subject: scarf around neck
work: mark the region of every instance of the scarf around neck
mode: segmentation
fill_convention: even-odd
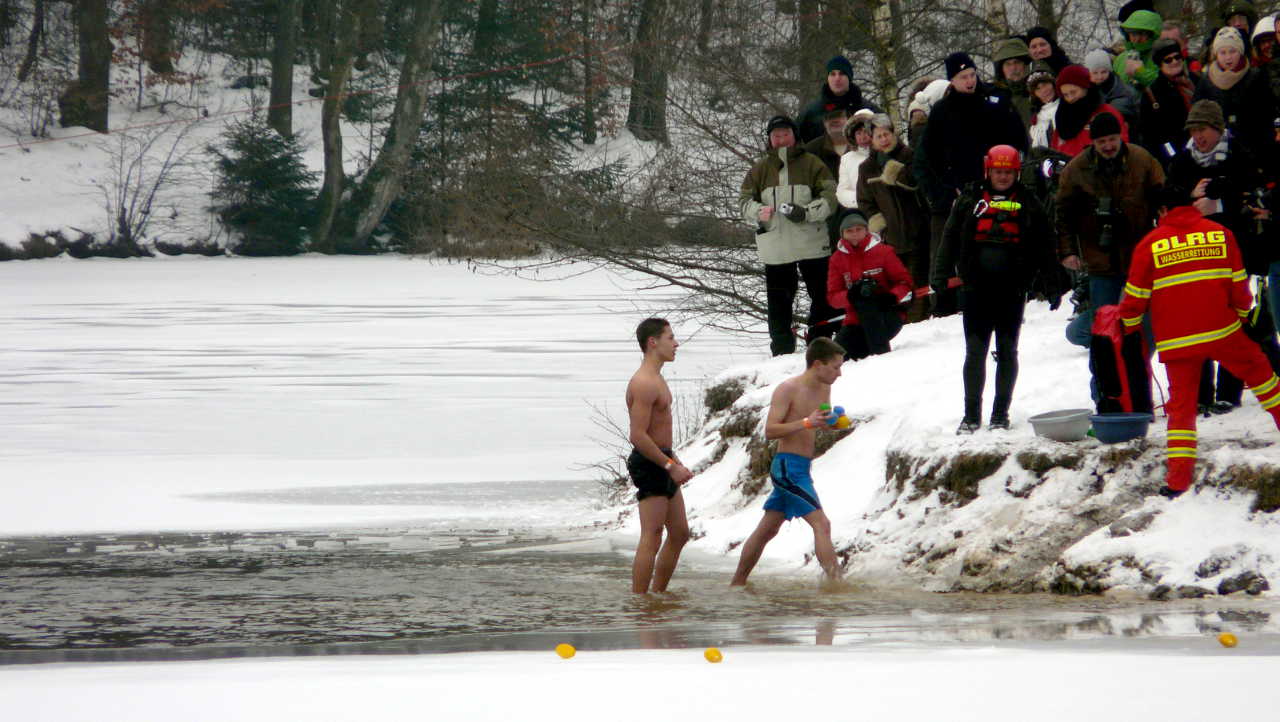
[[[1226,161],[1228,156],[1228,144],[1229,132],[1224,132],[1216,146],[1206,153],[1198,150],[1193,139],[1188,141],[1187,147],[1195,163],[1201,168],[1205,168],[1217,165]]]
[[[1231,70],[1224,70],[1216,61],[1211,63],[1208,72],[1211,83],[1216,87],[1224,91],[1229,90],[1235,86],[1244,76],[1249,69],[1247,63],[1239,68]]]
[[[1090,87],[1085,96],[1074,103],[1069,103],[1064,100],[1060,103],[1055,114],[1055,123],[1060,139],[1071,140],[1084,130],[1088,122],[1102,104],[1101,95],[1096,87]]]

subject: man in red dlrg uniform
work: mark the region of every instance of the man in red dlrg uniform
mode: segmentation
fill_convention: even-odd
[[[1169,380],[1166,487],[1160,493],[1175,498],[1191,486],[1197,454],[1196,418],[1198,385],[1203,361],[1213,359],[1246,383],[1280,429],[1280,383],[1259,347],[1243,334],[1241,320],[1248,314],[1253,301],[1239,249],[1229,229],[1203,217],[1194,206],[1180,206],[1163,213],[1159,224],[1135,248],[1119,311],[1127,333],[1140,330],[1143,314],[1150,308],[1153,332],[1160,361],[1165,364]]]

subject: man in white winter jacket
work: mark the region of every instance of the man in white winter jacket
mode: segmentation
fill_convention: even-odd
[[[774,356],[795,352],[796,340],[792,327],[792,310],[801,277],[810,298],[807,335],[810,340],[820,336],[831,337],[839,326],[832,320],[841,315],[826,302],[827,265],[830,253],[826,220],[836,207],[834,179],[823,161],[796,144],[797,126],[788,116],[775,116],[766,127],[770,152],[753,166],[741,184],[739,204],[743,219],[755,226],[757,250],[765,267],[766,293],[771,352]]]

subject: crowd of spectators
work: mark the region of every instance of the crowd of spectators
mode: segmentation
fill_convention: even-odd
[[[1260,17],[1248,2],[1232,1],[1196,53],[1179,23],[1164,19],[1142,0],[1122,7],[1117,19],[1122,35],[1112,46],[1073,48],[1083,62],[1074,62],[1051,31],[1039,26],[994,42],[989,83],[970,54],[955,51],[942,60],[944,78],[922,78],[913,88],[900,125],[870,102],[853,80],[853,64],[841,54],[829,60],[819,96],[803,107],[798,124],[781,115],[769,121],[769,152],[749,173],[740,190],[742,218],[754,225],[768,286],[770,346],[775,354],[793,352],[796,337],[836,336],[851,360],[887,352],[901,324],[962,312],[966,338],[964,411],[958,434],[980,429],[987,350],[995,337],[996,391],[988,426],[1008,429],[1023,306],[1031,298],[1057,303],[1070,292],[1073,309],[1065,334],[1072,343],[1091,346],[1097,309],[1122,301],[1134,251],[1170,208],[1188,207],[1230,231],[1263,302],[1248,320],[1250,335],[1277,367],[1280,359],[1273,323],[1280,300],[1280,261],[1269,207],[1280,135],[1280,61],[1276,49],[1276,16]],[[1240,405],[1243,384],[1205,358],[1197,408],[1204,413],[1226,413]],[[798,331],[791,316],[799,279],[804,278],[811,300],[806,333]],[[786,242],[807,227],[809,242]]]

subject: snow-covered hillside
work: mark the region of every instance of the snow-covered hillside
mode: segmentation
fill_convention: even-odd
[[[1164,598],[1247,591],[1261,593],[1280,572],[1277,502],[1280,480],[1280,433],[1252,398],[1231,414],[1200,420],[1201,459],[1194,491],[1172,502],[1157,494],[1164,474],[1164,418],[1158,414],[1145,439],[1110,446],[1093,439],[1067,444],[1035,436],[1026,418],[1048,410],[1089,407],[1087,353],[1062,339],[1066,308],[1051,313],[1044,304],[1032,304],[1022,336],[1021,366],[1010,431],[954,436],[962,410],[961,367],[964,345],[958,316],[905,327],[890,354],[847,365],[831,396],[860,420],[814,463],[814,476],[849,576],[856,582],[918,586],[932,590],[1099,592],[1129,593]],[[762,422],[773,386],[802,369],[803,359],[797,355],[723,372],[709,397],[713,409],[696,440],[681,453],[699,472],[685,489],[698,549],[731,555],[753,528],[769,488]],[[789,524],[767,549],[766,558],[811,564],[812,535],[803,521]]]

